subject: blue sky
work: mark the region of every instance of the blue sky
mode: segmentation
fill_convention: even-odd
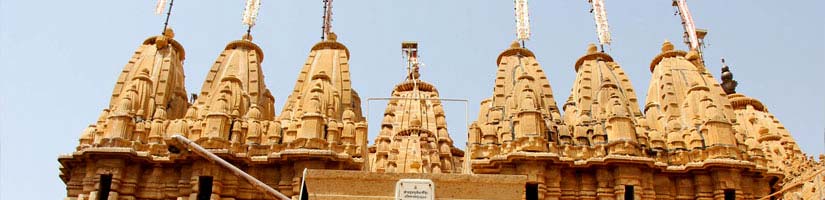
[[[65,186],[58,177],[57,155],[73,152],[82,129],[94,121],[108,102],[116,77],[143,39],[161,32],[163,17],[152,15],[154,0],[27,1],[23,0],[0,0],[0,74],[4,75],[0,80],[0,199],[59,199],[65,195]],[[465,98],[470,100],[469,111],[470,121],[475,120],[480,100],[492,94],[496,57],[515,37],[513,2],[509,0],[425,0],[409,1],[365,0],[349,1],[337,0],[334,6],[333,30],[350,50],[353,86],[363,98],[388,96],[394,84],[402,80],[404,72],[399,43],[406,40],[419,41],[423,63],[422,78],[436,84],[443,98]],[[698,27],[709,29],[705,54],[709,69],[719,78],[719,57],[725,57],[739,83],[738,92],[760,99],[792,133],[804,151],[811,155],[823,154],[823,133],[825,129],[825,94],[821,82],[825,74],[825,15],[822,11],[825,1],[813,0],[788,1],[730,0],[725,1],[695,0],[689,2]],[[263,63],[266,83],[276,98],[276,111],[280,110],[312,45],[320,40],[321,1],[294,1],[264,1],[253,35],[266,54]],[[592,19],[586,0],[535,0],[530,3],[533,36],[526,46],[534,51],[548,76],[557,102],[562,104],[569,94],[575,75],[573,64],[584,52],[587,44],[596,41]],[[607,50],[623,67],[637,90],[640,99],[644,99],[650,76],[648,66],[664,40],[674,41],[679,49],[687,49],[681,42],[682,27],[669,0],[607,1],[608,17],[615,42]],[[171,22],[177,39],[186,49],[185,69],[187,92],[197,93],[207,71],[227,42],[241,38],[245,30],[241,23],[243,0],[177,0]],[[450,103],[446,107],[450,133],[460,147],[466,139],[464,104]],[[385,102],[372,102],[370,106],[371,127],[377,127]]]

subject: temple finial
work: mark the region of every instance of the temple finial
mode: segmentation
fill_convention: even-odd
[[[520,45],[518,40],[515,41],[513,41],[510,46],[510,48],[519,48],[522,46]]]
[[[661,50],[662,52],[666,52],[669,51],[674,50],[674,45],[669,41],[667,40],[666,39],[662,45]]]
[[[721,77],[722,81],[721,85],[726,94],[732,94],[736,93],[736,88],[738,84],[738,82],[737,81],[733,79],[733,75],[729,68],[729,67],[726,63],[724,58],[721,59],[722,65],[723,65],[721,69],[722,73]]]
[[[592,43],[591,43],[589,44],[588,45],[587,50],[587,54],[595,53],[598,52],[598,49],[596,45]]]
[[[418,59],[418,46],[417,42],[409,41],[405,41],[407,42],[402,42],[402,56],[406,59],[407,69],[407,75],[406,80],[417,80],[420,76],[419,69],[421,64]]]
[[[248,41],[252,41],[253,39],[252,35],[248,32],[242,36],[242,39]]]

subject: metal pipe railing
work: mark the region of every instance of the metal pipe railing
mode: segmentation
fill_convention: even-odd
[[[814,173],[814,174],[799,180],[795,183],[782,189],[781,190],[767,196],[761,198],[758,200],[767,200],[778,195],[784,194],[786,192],[792,189],[802,186],[809,181],[813,180],[816,177],[820,176],[824,171],[825,173],[825,168],[823,168]]]
[[[283,200],[290,200],[292,199],[269,186],[262,182],[256,178],[250,175],[224,160],[196,143],[181,135],[174,135],[170,137],[182,145],[187,149],[192,150],[197,154],[213,163],[217,164],[229,170],[235,175],[242,178],[251,184],[256,189],[267,194],[272,197]]]

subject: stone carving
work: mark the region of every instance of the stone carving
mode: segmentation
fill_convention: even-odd
[[[275,115],[274,98],[264,83],[262,70],[263,53],[249,35],[227,44],[208,72],[198,97],[190,102],[185,91],[183,71],[184,50],[169,28],[163,35],[151,37],[142,43],[122,71],[114,87],[110,101],[95,121],[81,132],[75,153],[59,156],[61,178],[66,184],[68,200],[98,199],[102,180],[111,178],[109,199],[191,199],[198,196],[200,180],[213,180],[211,199],[265,199],[264,195],[231,174],[191,153],[169,147],[169,136],[180,133],[285,194],[297,199],[304,169],[362,170],[372,173],[460,173],[518,175],[528,181],[525,189],[534,190],[539,199],[621,199],[631,192],[634,199],[724,199],[726,194],[735,194],[738,200],[759,198],[781,189],[785,198],[816,198],[814,187],[825,178],[813,179],[825,166],[803,153],[790,134],[759,100],[736,92],[737,83],[726,64],[722,70],[721,84],[708,72],[698,51],[679,51],[669,42],[664,43],[650,65],[652,75],[643,109],[627,75],[611,56],[590,45],[574,65],[576,77],[570,96],[562,107],[564,114],[558,109],[547,77],[533,52],[515,43],[498,55],[493,94],[480,102],[479,114],[468,130],[467,151],[456,148],[447,128],[446,115],[436,86],[420,79],[419,66],[414,65],[403,81],[395,86],[372,147],[367,145],[367,121],[362,114],[360,97],[351,86],[348,49],[332,34],[313,46],[280,115]]]

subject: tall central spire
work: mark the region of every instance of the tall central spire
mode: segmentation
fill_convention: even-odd
[[[392,98],[387,105],[379,134],[375,141],[375,148],[370,157],[371,161],[370,171],[377,172],[412,173],[458,173],[462,171],[461,164],[464,152],[454,147],[453,142],[447,130],[446,117],[438,92],[434,85],[419,79],[418,66],[418,44],[414,42],[402,42],[402,53],[407,63],[407,76],[405,80],[394,87],[392,94]]]

